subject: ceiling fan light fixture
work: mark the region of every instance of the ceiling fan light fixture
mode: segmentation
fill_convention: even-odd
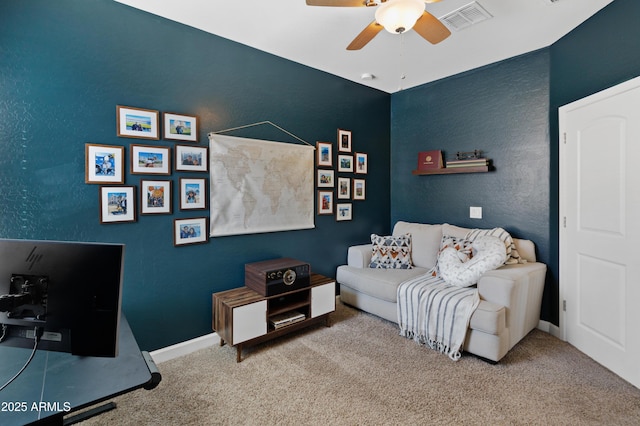
[[[409,30],[413,27],[424,11],[424,0],[389,0],[384,3],[376,10],[375,17],[376,21],[385,28],[388,32],[396,34],[405,32]]]

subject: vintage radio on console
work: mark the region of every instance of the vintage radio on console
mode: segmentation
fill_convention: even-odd
[[[263,296],[271,296],[290,291],[303,288],[308,287],[310,283],[310,264],[289,258],[281,258],[270,260],[245,264],[245,285]]]

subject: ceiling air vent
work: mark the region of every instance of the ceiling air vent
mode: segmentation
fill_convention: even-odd
[[[493,17],[478,3],[474,1],[448,14],[443,16],[439,19],[452,30],[459,31],[470,26],[486,20]]]

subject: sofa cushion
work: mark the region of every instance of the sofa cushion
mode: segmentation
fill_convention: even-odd
[[[446,235],[459,238],[463,238],[472,230],[469,228],[465,228],[454,225],[449,224],[445,222],[442,226],[442,231],[443,235]]]
[[[380,236],[376,234],[371,234],[372,252],[372,257],[369,266],[370,268],[387,269],[412,269],[413,265],[411,257],[412,251],[411,234],[407,234],[395,236]]]
[[[460,287],[467,287],[476,284],[482,275],[486,272],[497,268],[504,264],[506,257],[506,249],[504,244],[499,238],[489,235],[485,235],[475,239],[472,245],[474,253],[467,256],[455,247],[447,247],[442,250],[438,258],[438,267],[440,277],[449,284]]]
[[[402,235],[407,233],[412,235],[412,261],[415,266],[429,269],[435,266],[442,236],[442,225],[438,224],[436,225],[413,223],[398,221],[394,227],[393,231],[393,235]]]
[[[337,267],[336,280],[340,283],[340,287],[345,286],[364,294],[373,297],[393,303],[397,303],[397,288],[400,283],[426,273],[426,269],[418,267],[411,269],[384,269],[360,268],[344,265]]]

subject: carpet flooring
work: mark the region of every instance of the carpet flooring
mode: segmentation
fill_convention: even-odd
[[[441,425],[448,424],[489,425],[640,425],[640,390],[626,382],[568,344],[544,332],[535,329],[495,366],[466,353],[457,363],[446,356],[399,336],[396,325],[338,303],[336,312],[331,315],[331,327],[318,326],[245,350],[243,362],[235,363],[235,348],[214,346],[158,365],[164,379],[153,391],[139,390],[116,398],[117,409],[81,423],[88,425]]]

